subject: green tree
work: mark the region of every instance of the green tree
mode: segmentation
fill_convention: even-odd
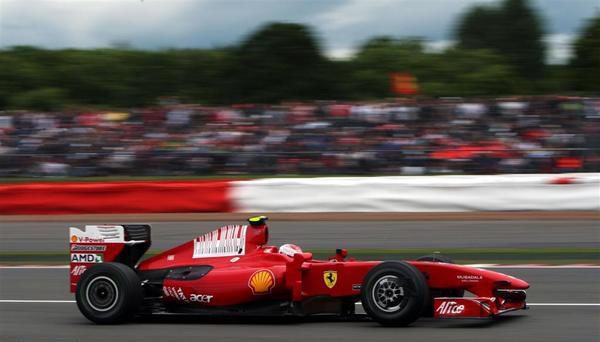
[[[322,55],[317,41],[311,31],[305,26],[299,24],[285,23],[272,23],[263,27],[243,41],[239,47],[234,50],[234,55],[230,61],[230,69],[227,78],[232,81],[223,89],[230,92],[229,101],[274,102],[286,99],[311,99],[328,97],[329,82],[326,70],[327,63]]]
[[[34,109],[44,111],[54,111],[62,109],[65,104],[69,102],[63,89],[55,88],[41,88],[20,93],[12,97],[10,102],[10,106],[16,109]]]
[[[580,35],[577,39],[574,45],[574,56],[570,63],[572,69],[573,79],[573,85],[576,90],[600,92],[600,15],[589,20],[583,28]]]
[[[426,77],[422,77],[422,85],[423,93],[435,96],[473,96],[515,94],[522,90],[523,85],[519,83],[519,79],[512,68],[503,57],[490,50],[484,50],[452,48],[436,56],[430,65],[430,74]]]
[[[503,15],[506,32],[503,49],[500,53],[507,56],[510,62],[521,75],[532,78],[538,78],[543,74],[545,61],[545,46],[543,42],[543,26],[541,18],[529,4],[527,0],[506,0],[503,5]]]
[[[477,5],[468,10],[463,16],[457,25],[455,35],[461,48],[472,49],[498,49],[503,44],[502,21],[502,12],[496,7]]]
[[[390,90],[390,74],[394,72],[410,72],[419,78],[428,77],[431,58],[425,53],[423,45],[421,41],[417,39],[404,39],[400,40],[389,37],[376,37],[366,42],[359,51],[353,61],[353,71],[351,78],[353,85],[353,93],[356,98],[377,98],[388,97],[393,95]]]
[[[52,82],[49,78],[49,72],[47,67],[44,63],[43,55],[46,54],[44,50],[28,47],[15,47],[9,50],[3,51],[0,55],[0,106],[5,107],[11,102],[11,98],[20,93],[47,86]]]
[[[470,9],[459,21],[455,34],[460,47],[474,49],[491,49],[504,56],[521,77],[528,79],[539,79],[543,75],[545,59],[545,47],[543,41],[543,29],[542,20],[527,0],[504,0],[499,7],[487,6],[477,6]]]

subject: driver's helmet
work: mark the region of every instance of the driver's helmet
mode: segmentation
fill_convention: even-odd
[[[287,256],[292,257],[296,254],[302,253],[302,249],[298,246],[293,244],[283,244],[279,249],[279,253]]]

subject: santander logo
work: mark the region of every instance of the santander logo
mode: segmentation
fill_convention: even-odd
[[[463,313],[465,306],[463,305],[459,305],[454,301],[444,301],[436,310],[437,313],[441,315],[457,315]]]
[[[71,275],[75,276],[79,276],[83,274],[87,269],[88,268],[84,265],[77,265],[79,266],[74,266],[70,272]]]

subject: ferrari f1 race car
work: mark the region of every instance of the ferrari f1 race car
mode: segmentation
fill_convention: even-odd
[[[287,244],[280,247],[267,246],[269,232],[265,216],[249,218],[247,225],[227,225],[137,263],[151,245],[150,225],[87,225],[84,230],[70,227],[70,290],[75,293],[78,308],[85,317],[98,324],[117,324],[139,316],[161,314],[251,315],[255,316],[332,314],[347,317],[355,316],[355,304],[360,301],[367,315],[382,325],[406,326],[423,316],[439,318],[490,318],[513,310],[526,309],[526,293],[529,283],[511,276],[487,270],[453,264],[449,259],[439,255],[426,256],[415,261],[360,261],[349,258],[345,249],[339,249],[327,260],[314,260],[312,254],[295,245]]]

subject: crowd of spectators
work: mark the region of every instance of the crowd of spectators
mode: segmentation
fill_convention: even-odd
[[[285,103],[278,105],[239,105],[216,107],[169,102],[153,107],[114,111],[74,111],[54,112],[0,111],[0,177],[61,176],[79,177],[116,175],[153,176],[308,174],[371,174],[375,175],[493,173],[538,173],[600,170],[600,98],[552,97],[517,98],[479,99],[446,98],[442,99],[400,99],[383,102],[344,103],[338,102]]]

